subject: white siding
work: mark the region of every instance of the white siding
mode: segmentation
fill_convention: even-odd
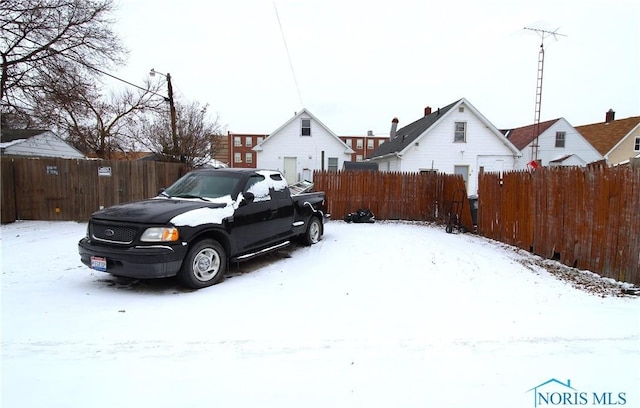
[[[586,164],[604,159],[602,155],[577,131],[568,123],[565,119],[561,118],[538,137],[538,158],[541,162],[543,166],[548,166],[550,161],[572,154],[580,158]],[[565,132],[565,147],[555,147],[556,137],[556,132]],[[524,157],[531,161],[531,150],[532,142],[525,147],[522,151]],[[572,160],[562,164],[565,165],[578,165],[579,160]]]
[[[83,154],[60,138],[52,132],[45,132],[20,142],[15,141],[4,149],[5,155],[15,155],[43,157],[78,158],[86,158]]]
[[[267,138],[261,146],[262,150],[257,153],[257,168],[284,171],[284,157],[297,157],[296,180],[287,180],[290,184],[312,176],[313,171],[323,169],[327,170],[329,158],[338,158],[338,169],[342,169],[344,161],[350,161],[351,153],[345,153],[347,146],[338,139],[323,126],[308,115],[303,114]],[[301,136],[301,118],[311,119],[311,136]],[[324,166],[322,161],[324,151]]]
[[[502,171],[518,169],[521,165],[519,160],[514,156],[514,152],[494,133],[488,128],[486,124],[464,105],[460,105],[465,107],[464,112],[459,112],[455,106],[443,121],[437,123],[428,130],[423,137],[417,139],[417,145],[415,144],[405,151],[402,160],[402,172],[417,172],[421,170],[435,169],[439,172],[453,174],[455,166],[469,166],[469,176],[468,195],[477,195],[477,178],[480,167],[484,165],[485,171]],[[454,143],[454,132],[455,122],[467,122],[466,143]]]

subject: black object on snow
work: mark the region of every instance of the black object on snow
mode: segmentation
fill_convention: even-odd
[[[344,221],[348,223],[352,222],[357,223],[375,223],[375,217],[371,210],[367,209],[360,209],[355,212],[347,214],[344,218]]]

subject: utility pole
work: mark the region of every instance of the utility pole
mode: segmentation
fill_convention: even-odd
[[[541,43],[539,51],[538,60],[537,82],[536,91],[535,113],[534,118],[534,132],[535,138],[532,144],[531,163],[536,163],[537,165],[539,144],[538,140],[542,97],[542,88],[544,64],[544,39],[552,35],[557,41],[557,36],[565,36],[562,34],[557,33],[557,29],[553,31],[554,32],[541,29],[524,27],[524,29],[537,32],[541,38]]]
[[[183,163],[186,161],[184,154],[182,154],[179,143],[177,132],[176,112],[173,95],[173,90],[170,73],[164,74],[159,72],[152,68],[149,75],[154,76],[156,73],[165,76],[167,81],[168,91],[168,98],[164,98],[169,102],[170,110],[170,118],[172,138],[172,153],[174,157],[179,155],[180,159],[180,162]]]

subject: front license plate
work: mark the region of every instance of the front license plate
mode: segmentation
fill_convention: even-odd
[[[91,268],[96,270],[105,272],[107,269],[107,259],[103,257],[99,257],[93,256],[91,258]]]

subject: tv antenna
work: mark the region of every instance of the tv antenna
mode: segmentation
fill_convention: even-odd
[[[558,36],[567,36],[557,32],[559,28],[553,31],[536,28],[524,27],[524,29],[537,32],[541,39],[541,43],[539,51],[538,60],[537,82],[535,106],[534,127],[534,133],[535,137],[532,146],[531,158],[532,166],[537,166],[538,156],[538,150],[539,146],[538,142],[541,106],[542,98],[542,89],[544,65],[544,40],[549,37],[553,37],[556,41]]]

